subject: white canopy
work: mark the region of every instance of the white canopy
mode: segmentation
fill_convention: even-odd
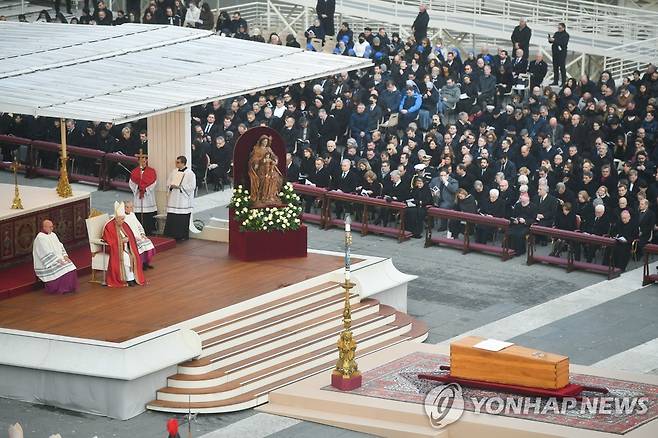
[[[0,22],[0,111],[33,115],[120,123],[184,107],[362,68],[371,65],[370,60],[312,52],[297,49],[218,36],[208,31],[170,26],[127,24],[115,27],[42,23]]]

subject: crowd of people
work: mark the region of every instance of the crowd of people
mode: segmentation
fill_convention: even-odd
[[[618,238],[614,254],[600,254],[595,248],[555,242],[552,251],[555,256],[567,250],[589,261],[612,256],[616,266],[624,270],[632,254],[641,254],[643,246],[654,239],[658,209],[658,161],[656,107],[658,95],[658,72],[653,64],[616,84],[607,70],[596,77],[567,78],[564,67],[569,36],[562,22],[548,40],[553,50],[553,84],[546,82],[548,67],[539,51],[529,63],[531,30],[524,19],[514,30],[508,47],[491,54],[485,47],[478,53],[461,54],[458,49],[445,47],[440,39],[433,45],[427,37],[429,17],[422,4],[410,36],[405,41],[396,33],[366,28],[356,36],[347,22],[334,31],[332,2],[319,0],[318,19],[307,33],[308,38],[335,35],[334,54],[372,58],[374,67],[210,103],[192,109],[192,167],[198,182],[210,182],[217,191],[230,181],[232,145],[250,127],[267,126],[279,131],[287,147],[288,180],[369,196],[407,202],[406,225],[416,238],[424,235],[425,207],[430,205],[508,219],[512,222],[511,243],[517,255],[523,254],[529,226],[533,223]],[[212,28],[229,36],[265,42],[259,32],[252,32],[240,14],[221,12],[213,24],[188,19],[194,2],[185,9],[179,0],[152,2],[145,14],[175,24]],[[130,154],[146,148],[147,134],[140,122],[125,127],[91,123],[80,128],[80,145]],[[2,117],[0,131],[33,138],[21,130],[40,125],[38,132],[57,141],[57,121],[39,122],[20,116]],[[458,222],[442,221],[437,226],[453,238],[465,231]],[[493,239],[493,231],[482,226],[474,232],[479,243]],[[376,221],[384,224],[396,219],[381,211]],[[271,34],[267,43],[284,44],[278,34]],[[350,205],[337,204],[337,215],[350,210]],[[291,34],[285,44],[299,45]],[[306,211],[318,207],[307,199]],[[72,131],[79,128],[70,120]]]

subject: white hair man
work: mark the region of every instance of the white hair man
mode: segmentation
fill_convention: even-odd
[[[105,224],[103,232],[103,239],[107,244],[109,255],[109,259],[106,279],[108,287],[120,287],[140,285],[145,284],[141,260],[138,252],[136,239],[130,227],[125,221],[126,215],[125,207],[124,203],[115,202],[114,208],[115,212],[114,217]]]
[[[153,267],[150,263],[155,253],[155,248],[151,240],[147,237],[144,229],[134,212],[134,206],[132,201],[129,200],[125,202],[125,221],[131,229],[135,237],[139,254],[142,264],[143,270],[153,269]]]
[[[35,274],[45,284],[46,292],[53,294],[62,294],[76,291],[78,284],[77,273],[75,264],[70,260],[64,247],[57,235],[53,232],[54,226],[53,222],[47,219],[42,222],[42,229],[35,238],[33,245],[33,258]]]

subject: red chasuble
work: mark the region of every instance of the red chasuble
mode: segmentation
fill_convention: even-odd
[[[148,166],[144,168],[142,173],[140,168],[138,165],[131,173],[130,180],[138,186],[139,194],[139,199],[143,198],[147,187],[151,185],[156,182],[156,173],[154,169]]]
[[[106,279],[108,287],[123,287],[127,286],[123,257],[128,255],[122,250],[123,246],[120,240],[120,236],[118,232],[115,219],[111,219],[105,226],[103,232],[103,240],[108,243],[109,261]],[[125,235],[128,236],[131,255],[131,266],[137,283],[141,285],[145,283],[141,260],[138,252],[136,240],[128,224],[124,222],[122,225],[122,229]]]

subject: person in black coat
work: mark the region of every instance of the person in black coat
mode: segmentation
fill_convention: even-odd
[[[558,23],[558,31],[549,36],[548,40],[552,45],[553,70],[554,72],[553,81],[552,85],[557,85],[561,76],[562,86],[567,81],[566,73],[566,67],[567,47],[569,40],[569,35],[566,31],[566,25],[563,23]]]
[[[292,182],[298,182],[299,180],[300,171],[299,167],[293,160],[292,154],[288,151],[286,154],[286,173],[287,181]]]
[[[313,151],[310,147],[306,147],[303,151],[300,166],[300,181],[307,179],[315,170],[315,157]]]
[[[477,214],[478,207],[475,198],[463,189],[458,189],[456,197],[456,202],[454,210],[469,213]],[[450,220],[448,224],[448,228],[452,238],[457,239],[461,233],[465,233],[464,225],[458,220]]]
[[[515,251],[516,256],[523,255],[526,251],[526,237],[529,231],[529,227],[535,222],[537,215],[537,208],[535,204],[530,202],[529,194],[525,193],[522,193],[519,198],[519,202],[515,204],[512,211],[511,224],[509,232],[511,248]]]
[[[324,166],[324,161],[320,156],[315,159],[315,168],[308,176],[306,180],[308,185],[309,184],[319,188],[329,188],[331,184],[331,177],[328,169]],[[312,196],[304,196],[305,212],[310,213],[311,209],[315,203],[315,198]]]
[[[575,231],[577,228],[577,217],[571,203],[565,202],[561,208],[561,212],[556,215],[555,222],[555,228],[567,231]],[[561,252],[567,249],[567,241],[560,239],[556,239],[553,244],[553,248],[550,255],[556,257],[560,257]]]
[[[341,171],[337,178],[333,182],[333,189],[345,193],[355,193],[359,180],[357,173],[354,169],[351,169],[351,163],[349,159],[343,159],[341,162]],[[335,213],[338,218],[342,217],[344,210],[351,210],[350,206],[343,202],[337,201],[335,204]]]
[[[594,216],[591,223],[583,230],[591,234],[602,236],[609,236],[611,226],[610,215],[606,213],[606,208],[603,203],[599,203],[594,208]],[[597,247],[596,245],[585,245],[585,254],[587,262],[591,264],[594,259]]]
[[[280,132],[281,136],[285,143],[287,152],[297,156],[297,140],[299,136],[299,132],[295,125],[295,118],[291,116],[285,117],[285,124],[284,128]]]
[[[523,49],[523,56],[527,61],[532,32],[530,28],[528,27],[525,19],[521,18],[518,25],[514,28],[511,36],[511,40],[513,47],[512,53],[514,53],[517,48]]]
[[[478,161],[479,161],[479,169],[475,173],[475,179],[479,180],[483,183],[486,188],[491,188],[494,184],[496,172],[493,168],[489,166],[489,162],[488,158],[481,157]]]
[[[334,18],[335,8],[335,0],[318,0],[316,4],[316,8],[317,18],[319,19],[324,31],[325,35],[332,36],[335,34]]]
[[[329,188],[331,184],[331,176],[328,169],[325,166],[324,160],[318,156],[315,160],[315,168],[313,172],[308,176],[307,181],[319,188]]]
[[[656,224],[656,217],[654,212],[649,207],[649,201],[646,199],[641,199],[639,203],[639,210],[638,217],[639,231],[638,254],[643,254],[643,249],[647,243],[651,242],[653,235],[653,231]]]
[[[221,126],[216,121],[214,113],[209,113],[206,118],[206,123],[202,126],[204,136],[210,137],[210,140],[214,142],[215,138],[220,134]]]
[[[410,186],[408,182],[403,181],[399,170],[394,170],[389,173],[389,181],[382,181],[383,187],[383,196],[386,201],[395,201],[404,202],[411,197]],[[387,208],[382,208],[380,211],[380,215],[375,222],[376,225],[380,223],[386,227],[388,224],[390,217],[391,210]]]
[[[67,145],[76,146],[82,146],[82,140],[83,134],[80,128],[77,128],[76,121],[72,119],[69,119],[65,121],[66,129]]]
[[[613,226],[611,234],[617,241],[612,253],[614,266],[624,271],[629,263],[631,255],[632,245],[639,235],[639,229],[637,221],[633,218],[628,210],[624,210],[621,214],[621,220]]]
[[[539,52],[536,55],[535,59],[529,63],[528,68],[528,72],[530,75],[530,90],[537,86],[541,87],[544,79],[548,71],[548,67],[547,63],[543,60],[543,54]]]
[[[326,109],[322,108],[318,110],[318,116],[314,121],[315,127],[315,131],[317,134],[317,138],[312,142],[315,146],[319,154],[323,154],[327,149],[327,142],[331,140],[335,142],[339,134],[337,125],[334,117],[328,115]]]
[[[583,190],[578,192],[577,198],[577,202],[574,207],[575,212],[580,221],[579,230],[584,231],[588,231],[589,227],[593,221],[594,215],[594,209],[591,200],[591,198],[587,191]]]
[[[411,232],[414,238],[421,238],[423,233],[425,220],[427,211],[427,207],[432,205],[432,196],[428,186],[422,177],[415,177],[409,199],[406,200],[407,206],[404,211],[405,219],[405,229]]]
[[[412,25],[412,30],[414,34],[414,39],[418,45],[423,39],[427,37],[427,30],[430,18],[425,5],[421,3],[419,6],[419,12]]]
[[[558,202],[556,198],[548,193],[548,187],[540,185],[538,189],[537,212],[537,224],[546,227],[553,227],[558,209]]]
[[[215,146],[210,150],[209,155],[210,159],[209,172],[210,179],[214,185],[214,190],[224,189],[224,185],[228,184],[228,174],[231,164],[231,154],[223,136],[218,136],[215,140]]]
[[[499,197],[499,190],[495,189],[491,189],[489,192],[489,197],[482,201],[479,206],[479,213],[484,216],[502,218],[506,218],[506,208],[505,201]],[[484,225],[476,225],[476,243],[486,243],[493,238],[493,233],[496,228]]]

